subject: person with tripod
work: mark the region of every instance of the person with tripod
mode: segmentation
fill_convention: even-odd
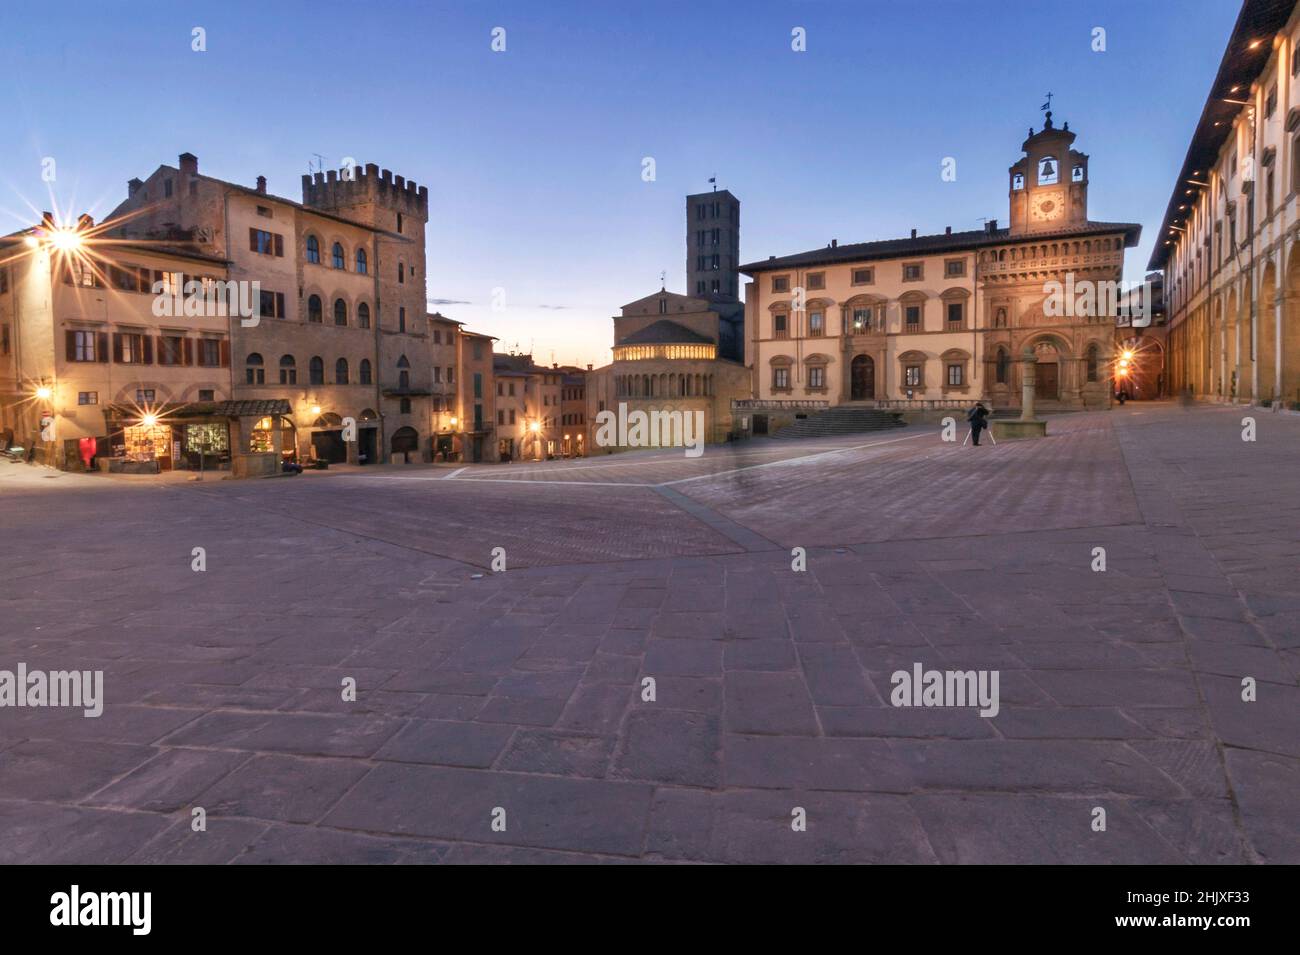
[[[970,440],[975,447],[980,445],[980,433],[989,426],[987,420],[989,412],[981,402],[977,402],[975,406],[969,411],[967,417],[970,424]]]

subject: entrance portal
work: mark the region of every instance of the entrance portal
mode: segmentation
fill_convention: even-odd
[[[874,360],[868,355],[858,355],[853,360],[851,366],[851,400],[859,401],[874,398]]]

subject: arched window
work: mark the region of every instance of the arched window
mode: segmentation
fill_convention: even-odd
[[[1042,158],[1038,163],[1037,178],[1038,185],[1048,185],[1057,183],[1059,180],[1059,165],[1055,157],[1050,155]]]
[[[334,304],[334,324],[337,326],[347,326],[347,307],[346,302],[341,298],[337,298]]]
[[[361,302],[358,307],[357,314],[359,327],[365,329],[370,328],[370,320],[371,316],[370,309],[367,303]]]
[[[344,358],[339,358],[336,362],[335,374],[336,380],[336,384],[344,385],[348,384],[348,361]]]
[[[369,359],[363,359],[359,366],[359,384],[368,385],[372,383],[371,366]]]
[[[399,261],[398,266],[398,279],[399,283],[404,283],[405,275],[405,267],[403,263]]]
[[[337,242],[332,246],[332,261],[334,269],[345,269],[345,257],[344,250],[341,244]]]
[[[260,385],[265,383],[265,377],[263,357],[259,353],[250,353],[246,359],[246,383],[249,385]]]
[[[308,235],[306,241],[306,257],[308,262],[316,264],[320,264],[320,248],[319,241],[315,235]]]
[[[324,367],[323,360],[318,356],[314,356],[310,359],[309,366],[309,374],[310,384],[315,385],[324,385]]]
[[[321,298],[317,295],[313,294],[308,298],[308,322],[313,323],[322,323],[323,319],[323,306]]]
[[[368,258],[365,248],[358,248],[355,256],[356,264],[356,270],[358,274],[367,274],[368,268]]]
[[[280,359],[279,366],[279,378],[280,384],[286,384],[291,385],[296,384],[296,363],[293,355],[285,355]]]
[[[997,384],[1006,384],[1008,380],[1008,376],[1010,363],[1010,358],[1006,349],[999,347],[996,359],[996,366],[995,379]]]
[[[1095,342],[1088,345],[1086,353],[1086,381],[1095,383],[1098,379],[1099,355],[1099,350],[1098,346]]]

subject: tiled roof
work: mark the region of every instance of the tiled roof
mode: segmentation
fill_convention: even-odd
[[[713,340],[670,320],[664,319],[653,323],[621,339],[616,345],[655,344],[716,344]]]
[[[895,258],[908,256],[961,251],[1022,240],[1029,241],[1119,232],[1125,233],[1125,247],[1136,246],[1142,226],[1134,223],[1100,222],[1090,221],[1079,226],[1047,232],[1024,233],[1013,236],[1010,229],[974,230],[833,246],[741,265],[739,271],[748,274],[789,268],[839,264],[847,262]]]
[[[261,400],[232,400],[216,402],[211,413],[220,416],[263,416],[276,414],[281,415],[291,414],[291,406],[289,401],[285,399],[265,399]]]

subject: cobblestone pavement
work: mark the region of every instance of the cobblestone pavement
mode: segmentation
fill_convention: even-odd
[[[668,451],[553,464],[315,474],[260,482],[150,483],[0,464],[0,669],[102,669],[106,703],[99,719],[72,709],[0,707],[0,862],[564,862],[568,861],[831,862],[1300,862],[1296,793],[1300,790],[1300,416],[1228,408],[1136,404],[1108,413],[1052,417],[1048,440],[964,448],[940,442],[935,427],[815,442],[758,442],[689,459]],[[924,669],[998,671],[1000,711],[890,706],[892,672]],[[506,548],[507,572],[490,573],[492,547]],[[807,549],[807,572],[792,572],[792,547]],[[1257,441],[1241,441],[1244,415],[1256,417]],[[206,571],[192,571],[193,547],[205,548]],[[1241,700],[1244,677],[1257,681],[1255,702]],[[356,679],[357,701],[341,699],[345,677]],[[206,811],[206,831],[192,830],[194,808]],[[643,701],[644,678],[655,679],[655,701]]]

